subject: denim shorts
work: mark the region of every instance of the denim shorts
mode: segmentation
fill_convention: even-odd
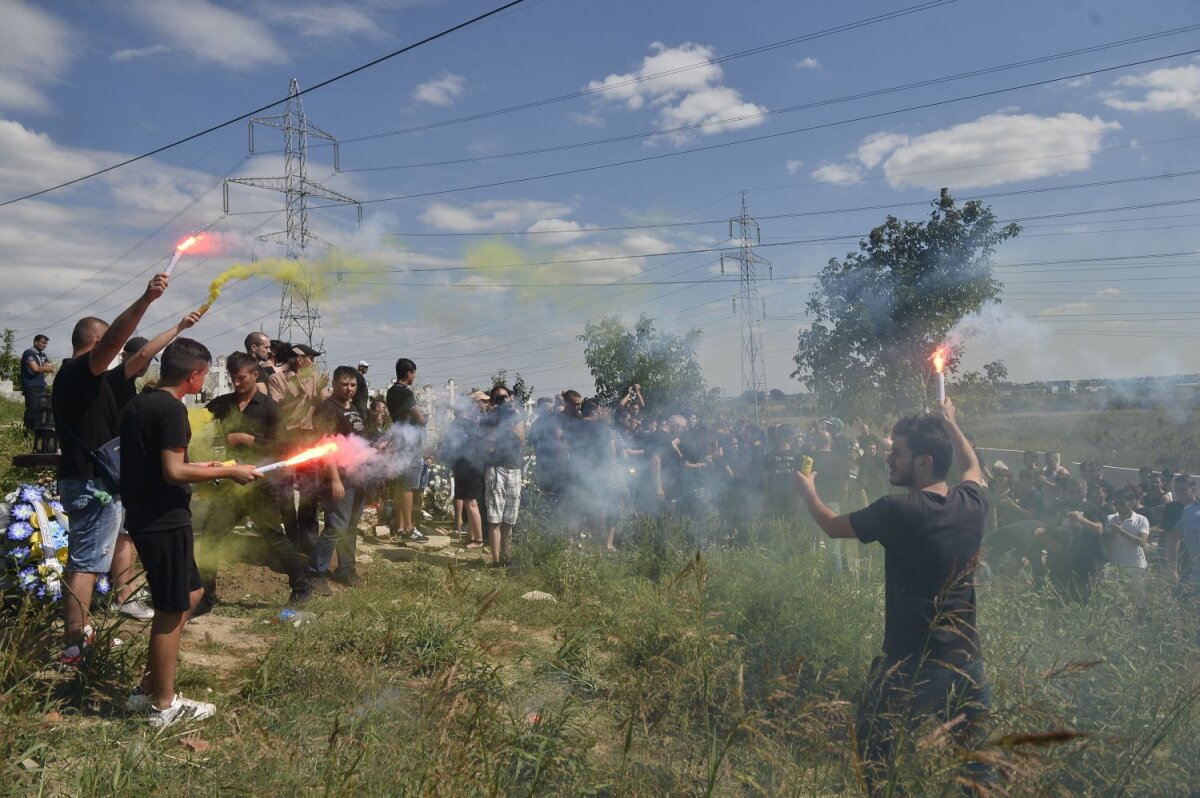
[[[61,501],[67,513],[69,522],[68,537],[68,562],[66,568],[69,572],[100,574],[107,573],[110,569],[116,540],[122,525],[124,514],[120,499],[114,496],[109,504],[102,504],[93,493],[97,485],[91,479],[61,479],[58,484]]]

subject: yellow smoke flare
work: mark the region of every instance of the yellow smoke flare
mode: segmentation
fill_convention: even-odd
[[[332,249],[316,260],[302,260],[290,258],[270,258],[249,263],[236,263],[217,276],[210,285],[208,298],[198,311],[202,315],[208,311],[228,283],[261,277],[281,283],[295,283],[306,287],[316,299],[322,296],[332,284],[342,282],[352,283],[372,265],[364,260]]]

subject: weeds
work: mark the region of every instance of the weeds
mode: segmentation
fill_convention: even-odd
[[[112,712],[112,704],[135,680],[145,650],[140,643],[103,651],[76,680],[46,667],[55,646],[52,612],[30,604],[13,609],[0,632],[0,740],[7,792],[37,794],[248,794],[401,795],[810,796],[862,794],[854,757],[853,717],[882,628],[881,569],[863,556],[854,572],[832,574],[808,533],[785,524],[751,525],[737,548],[717,547],[698,554],[688,530],[668,521],[645,521],[633,527],[619,555],[605,555],[538,526],[521,529],[519,557],[509,574],[450,572],[422,565],[380,566],[363,587],[314,603],[318,620],[302,628],[270,626],[248,616],[240,631],[269,638],[265,654],[231,677],[184,664],[181,681],[211,686],[220,713],[197,730],[212,748],[197,754],[180,745],[180,735],[154,735],[137,719]],[[1007,795],[1182,795],[1200,781],[1193,741],[1200,735],[1197,618],[1153,583],[1140,603],[1105,583],[1086,605],[1070,604],[1016,582],[998,580],[980,589],[980,628],[994,693],[983,748],[961,752],[937,723],[917,729],[895,779],[916,795],[953,794],[965,755],[993,766]],[[558,603],[521,599],[531,588],[553,593]]]

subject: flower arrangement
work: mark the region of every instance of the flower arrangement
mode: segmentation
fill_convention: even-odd
[[[21,592],[48,603],[59,600],[63,592],[62,576],[67,560],[67,519],[65,511],[57,496],[55,483],[26,484],[4,497],[5,504],[0,505],[0,529],[4,530],[0,542],[0,555],[3,559],[0,569],[0,584],[6,592]],[[105,583],[96,585],[99,592],[107,592],[109,586]]]

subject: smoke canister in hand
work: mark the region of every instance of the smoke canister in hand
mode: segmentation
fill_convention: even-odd
[[[807,456],[803,456],[801,463],[801,473],[805,476],[811,476],[814,463],[813,457]]]

